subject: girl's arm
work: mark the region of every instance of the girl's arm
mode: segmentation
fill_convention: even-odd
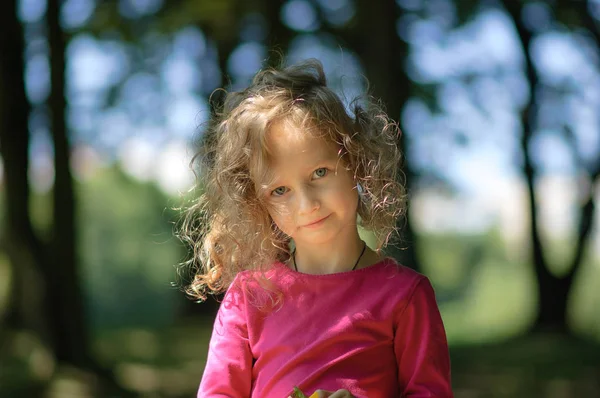
[[[253,360],[249,344],[244,295],[237,282],[237,277],[223,299],[216,317],[210,342],[206,365],[197,396],[204,398],[226,397],[231,398],[245,398],[250,397]]]
[[[442,398],[453,397],[451,387],[449,354],[445,331],[435,298],[434,291],[427,277],[421,277],[413,289],[412,294],[404,310],[399,313],[397,320],[397,328],[395,338],[395,350],[398,366],[398,375],[403,397],[435,397]]]

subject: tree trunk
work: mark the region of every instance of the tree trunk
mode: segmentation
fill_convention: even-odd
[[[69,139],[65,121],[66,104],[65,93],[65,39],[59,20],[60,7],[62,3],[60,0],[48,0],[47,12],[48,38],[50,51],[51,83],[52,90],[49,99],[49,105],[51,112],[51,127],[54,152],[55,180],[53,194],[53,231],[51,244],[52,254],[52,269],[47,271],[48,293],[48,312],[52,319],[54,345],[57,359],[77,366],[86,367],[90,365],[89,339],[76,254],[77,243],[75,229],[75,214],[76,208],[70,164],[70,150]]]
[[[549,270],[543,251],[543,246],[539,231],[537,204],[535,185],[535,172],[530,155],[532,137],[537,125],[537,112],[538,106],[535,95],[538,84],[538,78],[537,73],[533,65],[529,49],[532,39],[532,33],[527,30],[522,21],[522,6],[519,2],[505,1],[504,6],[511,16],[521,42],[526,63],[526,74],[530,87],[530,98],[521,115],[522,129],[521,147],[524,160],[523,171],[528,190],[528,201],[530,216],[530,232],[532,257],[538,288],[538,313],[532,329],[533,332],[553,332],[565,334],[570,333],[567,323],[567,304],[571,289],[574,276],[580,268],[582,255],[583,245],[589,235],[589,227],[583,218],[576,252],[567,275],[560,277],[554,276]],[[582,209],[582,217],[593,216],[593,201],[592,205],[589,210]]]
[[[400,9],[394,0],[371,1],[361,0],[357,2],[357,29],[353,46],[363,63],[374,96],[381,99],[386,108],[388,114],[393,120],[400,121],[403,108],[410,95],[410,82],[406,74],[404,64],[409,47],[399,37],[396,28],[396,24],[400,14]],[[399,245],[389,246],[387,253],[397,259],[403,264],[416,270],[421,268],[415,248],[415,235],[410,215],[407,211],[405,219],[401,220],[398,226],[401,236]],[[410,196],[415,173],[405,156],[401,171],[404,177],[410,205]],[[403,133],[400,138],[400,145],[404,155],[410,151],[408,137]]]
[[[60,25],[60,10],[63,0],[48,0],[47,6],[48,39],[50,51],[51,83],[52,90],[49,99],[49,105],[51,113],[51,127],[54,152],[55,181],[53,194],[53,227],[50,266],[45,271],[47,290],[47,315],[50,321],[55,354],[58,361],[84,370],[93,372],[99,382],[97,392],[102,396],[110,396],[133,397],[138,395],[124,389],[118,384],[112,371],[101,366],[92,357],[90,349],[90,339],[83,297],[76,250],[78,246],[76,230],[76,216],[77,204],[75,199],[73,178],[71,172],[71,152],[68,133],[65,120],[66,107],[65,86],[65,37]]]
[[[33,330],[43,336],[47,326],[42,322],[43,316],[39,310],[42,300],[40,296],[43,292],[42,277],[39,272],[44,256],[43,246],[34,233],[29,213],[30,191],[28,182],[29,146],[28,118],[30,111],[30,105],[26,97],[24,77],[24,39],[22,26],[17,17],[17,0],[2,3],[2,9],[0,13],[0,24],[4,29],[4,33],[0,38],[0,50],[2,57],[0,64],[0,152],[4,166],[5,219],[1,239],[3,249],[7,252],[13,275],[9,308],[6,318],[6,322],[10,328],[23,328]]]

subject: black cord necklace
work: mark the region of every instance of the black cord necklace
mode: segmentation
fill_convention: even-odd
[[[356,268],[366,249],[366,242],[365,244],[363,240],[363,248],[354,266],[351,270],[352,272]],[[292,253],[292,258],[294,266],[294,269],[297,273],[298,271],[295,259],[295,254],[296,250],[294,248],[294,250]]]

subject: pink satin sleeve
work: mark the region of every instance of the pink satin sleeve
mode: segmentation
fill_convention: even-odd
[[[443,324],[436,301],[434,291],[427,277],[422,277],[416,285],[406,306],[397,316],[397,328],[394,340],[394,347],[398,365],[398,377],[403,397],[436,397],[440,398],[453,397],[450,374],[450,361],[447,340]]]
[[[247,321],[243,292],[234,281],[224,298],[216,317],[210,342],[206,365],[197,396],[201,398],[215,398],[219,397],[236,398],[246,398],[250,396],[252,385],[252,356],[249,343]]]

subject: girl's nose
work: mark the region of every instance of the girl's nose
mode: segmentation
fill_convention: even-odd
[[[302,214],[308,214],[320,208],[320,202],[317,195],[309,189],[305,189],[298,192],[299,200],[299,212]]]

